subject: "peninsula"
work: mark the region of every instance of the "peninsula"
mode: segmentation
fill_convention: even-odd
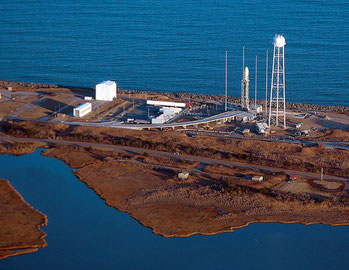
[[[323,106],[288,103],[288,129],[276,128],[265,134],[257,129],[256,118],[250,112],[240,111],[235,99],[229,99],[230,114],[225,113],[221,97],[215,96],[127,91],[119,91],[118,99],[108,102],[92,101],[96,109],[83,117],[72,117],[73,106],[81,105],[83,96],[92,96],[91,89],[51,85],[4,82],[0,84],[2,96],[0,110],[1,118],[0,153],[23,154],[32,152],[38,147],[45,148],[43,155],[61,160],[74,169],[75,176],[92,189],[110,206],[127,213],[157,234],[167,237],[182,237],[198,234],[210,235],[222,232],[229,232],[255,222],[268,222],[340,225],[349,225],[349,199],[348,195],[349,173],[349,108],[344,106]],[[189,107],[164,124],[150,124],[148,115],[157,114],[159,109],[146,105],[146,100],[153,100],[189,104]],[[14,235],[12,241],[20,241],[21,237]],[[296,128],[301,121],[302,129]],[[35,225],[46,223],[40,220]]]

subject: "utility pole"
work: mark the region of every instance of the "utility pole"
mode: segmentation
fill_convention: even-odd
[[[226,51],[225,67],[225,111],[227,111],[227,84],[228,76],[227,72],[228,74],[227,70],[228,66],[227,65],[227,59],[228,51]]]
[[[323,181],[323,168],[321,168],[321,173],[320,180]]]
[[[265,95],[266,93],[265,98],[265,113],[267,116],[267,109],[268,111],[267,107],[268,89],[268,50],[266,50],[266,80]]]
[[[257,72],[258,58],[256,54],[255,67],[255,98],[254,102],[255,108],[255,115],[257,115]]]
[[[245,51],[245,47],[243,45],[243,54],[242,69],[242,77],[244,77],[244,70],[245,66],[244,65]]]

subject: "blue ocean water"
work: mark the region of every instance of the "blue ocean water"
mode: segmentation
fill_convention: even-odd
[[[255,54],[259,57],[259,77],[258,81],[259,97],[263,99],[265,90],[265,54],[267,48],[271,58],[272,40],[276,33],[284,34],[286,41],[286,65],[287,97],[289,101],[309,103],[339,105],[349,105],[349,0],[282,0],[276,1],[254,0],[195,0],[191,1],[179,0],[73,0],[0,0],[0,79],[92,87],[97,83],[105,79],[117,80],[120,88],[144,90],[195,92],[211,94],[224,94],[225,49],[229,51],[229,95],[239,97],[242,60],[242,46],[246,46],[246,63],[250,69],[253,90]]]
[[[251,270],[278,269],[347,269],[347,253],[349,249],[349,226],[334,227],[321,225],[306,226],[295,224],[256,223],[230,233],[225,233],[212,236],[201,236],[197,235],[186,238],[165,238],[152,234],[151,230],[142,226],[128,215],[109,207],[90,189],[73,175],[72,170],[62,162],[55,159],[41,156],[37,149],[33,154],[17,157],[6,155],[0,155],[0,177],[7,179],[29,204],[48,216],[48,226],[42,228],[47,234],[46,240],[49,246],[34,253],[13,257],[0,261],[0,269],[14,270],[63,269],[167,269],[171,270],[184,269],[247,269]]]

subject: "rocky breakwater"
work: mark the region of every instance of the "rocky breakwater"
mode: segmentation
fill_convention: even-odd
[[[120,95],[134,95],[139,94],[150,95],[154,95],[158,96],[161,95],[170,98],[192,101],[198,100],[215,101],[219,101],[223,102],[225,100],[224,96],[218,95],[211,95],[196,93],[194,93],[178,92],[179,93],[163,92],[145,91],[137,90],[118,90]],[[287,102],[286,105],[287,109],[292,110],[305,110],[324,111],[328,111],[344,113],[349,113],[349,106],[332,106],[313,104],[296,103],[292,102]],[[241,99],[237,97],[228,97],[228,103],[240,103]],[[257,104],[265,106],[265,100],[257,100]],[[250,99],[251,104],[254,104],[254,99]],[[267,102],[267,103],[269,107],[269,102]]]
[[[223,101],[224,101],[224,96],[220,95],[212,95],[197,93],[189,93],[185,91],[181,92],[152,91],[133,90],[127,89],[118,89],[118,93],[121,95],[144,95],[148,96],[150,95],[167,97],[172,99],[189,100]],[[7,81],[0,81],[0,88],[6,88],[11,87],[15,90],[21,90],[54,89],[60,90],[65,89],[69,89],[73,91],[85,92],[89,92],[90,96],[94,90],[93,88],[79,87],[64,86],[52,84],[32,83],[19,82]],[[349,106],[332,106],[312,104],[306,104],[300,103],[288,102],[286,103],[287,109],[293,110],[305,110],[328,111],[337,112],[349,114]],[[233,103],[240,103],[240,98],[236,97],[228,97],[228,102]],[[265,105],[264,100],[258,100],[257,103],[261,105]],[[250,99],[252,105],[254,103],[254,99]]]

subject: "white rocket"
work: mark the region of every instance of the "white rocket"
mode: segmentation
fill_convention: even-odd
[[[249,110],[249,70],[247,66],[244,69],[242,82],[241,87],[241,107],[246,109]]]
[[[245,80],[249,81],[249,70],[247,66],[246,66],[244,70],[244,80]]]

